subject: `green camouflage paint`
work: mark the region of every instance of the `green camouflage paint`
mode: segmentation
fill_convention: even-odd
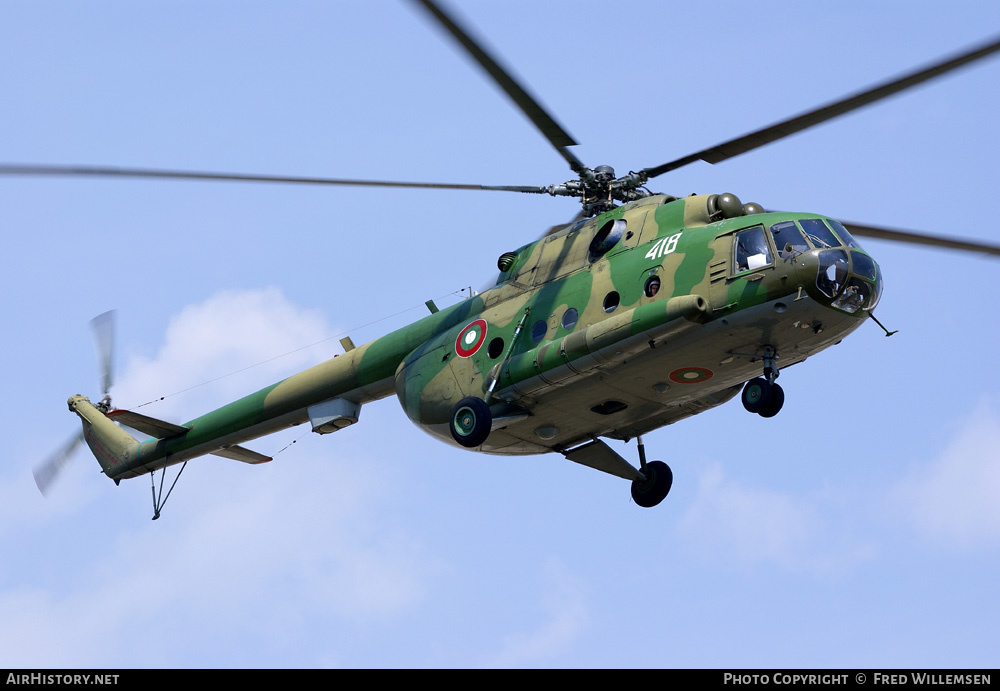
[[[72,397],[70,406],[82,417],[91,447],[109,478],[132,477],[309,421],[309,407],[338,398],[359,406],[395,393],[409,419],[448,442],[447,421],[456,402],[468,396],[482,398],[497,378],[488,402],[495,413],[513,420],[493,431],[480,450],[496,453],[533,453],[562,449],[600,435],[623,438],[685,417],[729,399],[756,367],[733,358],[731,353],[764,347],[757,327],[768,304],[785,299],[797,324],[823,320],[827,334],[782,326],[780,347],[793,362],[831,344],[834,338],[855,328],[868,312],[849,314],[830,308],[831,300],[816,288],[817,249],[740,275],[733,275],[732,235],[743,228],[818,216],[807,214],[763,214],[719,220],[710,218],[709,194],[679,198],[652,196],[574,224],[515,251],[516,256],[491,289],[184,424],[188,431],[140,445],[82,397]],[[625,222],[618,242],[594,254],[595,236],[612,221]],[[662,383],[668,372],[698,372],[700,376],[674,388]],[[485,322],[485,336],[479,344],[480,326],[474,326],[468,346],[456,340],[476,319]],[[646,296],[643,283],[654,274],[660,279],[659,293]],[[608,397],[625,400],[619,413],[615,405],[596,405]],[[528,317],[515,343],[515,328],[527,312]],[[668,393],[648,393],[653,384]],[[782,248],[769,249],[776,257]]]

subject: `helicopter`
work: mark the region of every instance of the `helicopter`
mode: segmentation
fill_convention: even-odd
[[[771,212],[726,193],[678,197],[650,192],[645,185],[653,178],[697,160],[719,162],[997,52],[1000,42],[995,41],[813,112],[665,164],[619,176],[608,166],[587,167],[569,148],[576,143],[449,13],[432,1],[422,4],[500,85],[563,157],[576,178],[543,187],[511,187],[326,179],[325,184],[399,186],[494,190],[579,198],[580,219],[500,256],[496,286],[453,307],[437,310],[415,324],[356,348],[349,342],[343,355],[180,426],[111,407],[108,393],[96,404],[81,396],[71,397],[69,406],[83,421],[85,438],[107,475],[116,480],[139,476],[209,453],[255,464],[269,459],[240,445],[285,427],[307,423],[321,435],[358,423],[362,405],[395,393],[411,420],[445,442],[493,454],[553,453],[629,480],[636,504],[654,507],[668,494],[673,477],[666,463],[646,460],[641,435],[740,397],[746,410],[768,418],[779,413],[785,394],[777,380],[779,372],[839,342],[873,315],[883,288],[880,268],[854,237],[867,236],[1000,254],[997,247],[837,221],[821,215]],[[90,167],[6,166],[5,174],[169,177],[310,183],[308,179]],[[638,469],[612,450],[602,439],[638,440]],[[113,422],[147,433],[154,439],[140,443]]]

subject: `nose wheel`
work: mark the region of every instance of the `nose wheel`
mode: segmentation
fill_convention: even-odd
[[[742,401],[746,410],[752,413],[756,413],[762,417],[769,418],[775,416],[782,408],[784,401],[784,395],[782,387],[776,383],[771,383],[762,377],[747,381],[742,394]]]
[[[756,413],[762,417],[769,418],[775,416],[782,408],[784,401],[784,392],[780,385],[775,382],[778,376],[778,369],[776,365],[777,354],[771,346],[766,346],[764,360],[764,376],[753,379],[747,382],[743,390],[741,399],[744,407],[748,412]]]
[[[460,401],[453,407],[449,425],[452,436],[457,443],[467,448],[475,448],[485,442],[491,431],[492,417],[489,407],[482,399],[474,397],[466,397]]]

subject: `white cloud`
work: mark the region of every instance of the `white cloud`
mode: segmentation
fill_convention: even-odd
[[[161,396],[167,396],[166,400],[142,411],[155,417],[177,416],[189,420],[192,402],[229,400],[252,392],[300,369],[333,356],[337,342],[321,312],[299,308],[286,300],[279,290],[271,288],[243,292],[227,291],[219,293],[201,304],[189,306],[170,321],[163,345],[153,360],[136,356],[127,363],[124,375],[113,391],[116,405],[133,406]]]
[[[808,508],[796,503],[793,499],[769,490],[742,487],[727,478],[719,465],[712,465],[701,474],[697,495],[694,503],[683,518],[681,526],[686,533],[699,535],[723,544],[740,559],[748,561],[767,560],[788,564],[808,538],[815,519]]]
[[[504,639],[500,651],[484,663],[490,667],[514,667],[544,663],[556,656],[571,650],[574,643],[588,628],[590,617],[586,604],[585,589],[581,581],[567,570],[558,560],[550,559],[543,568],[544,591],[540,607],[546,616],[536,630],[509,635]]]
[[[41,536],[50,553],[32,550],[21,541],[38,539],[29,529],[2,534],[6,554],[31,554],[30,560],[4,565],[0,604],[0,661],[12,667],[170,665],[183,658],[191,665],[212,665],[205,655],[236,644],[229,641],[234,629],[262,637],[274,635],[297,654],[332,655],[304,624],[390,620],[420,603],[437,563],[403,527],[384,530],[386,504],[401,490],[350,436],[336,439],[341,462],[331,462],[328,446],[300,444],[268,465],[255,467],[215,458],[197,459],[185,471],[159,522],[150,522],[147,515],[111,513],[107,506],[130,502],[149,511],[149,478],[124,481],[118,491],[108,482],[101,499],[81,502],[61,520],[86,522],[94,539],[82,549],[53,549],[56,538]],[[165,344],[155,360],[132,359],[120,384],[122,391],[177,390],[221,371],[231,371],[331,336],[321,317],[290,304],[277,290],[225,293],[186,309],[170,323]],[[315,355],[304,352],[281,362],[280,369],[317,362]],[[206,401],[221,395],[214,383],[207,393],[179,398]],[[256,663],[251,651],[237,650],[226,659],[244,659]],[[261,376],[272,377],[279,366],[269,363]],[[84,450],[77,462],[94,462]],[[157,646],[140,643],[152,635]]]
[[[832,507],[825,494],[807,497],[783,494],[774,490],[744,486],[728,478],[719,464],[712,464],[701,473],[696,497],[677,527],[678,535],[695,550],[716,559],[733,560],[745,564],[770,563],[794,570],[811,570],[827,574],[840,571],[871,555],[873,546],[863,540],[855,539],[829,522],[825,510]]]
[[[890,496],[893,507],[902,515],[907,517],[920,533],[935,541],[964,549],[987,543],[993,545],[1000,544],[1000,434],[1000,418],[987,403],[983,402],[973,412],[939,456],[919,467],[900,483]]]

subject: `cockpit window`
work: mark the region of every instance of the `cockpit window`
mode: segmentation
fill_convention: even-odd
[[[876,280],[876,266],[874,261],[866,255],[859,252],[851,252],[852,266],[853,272],[873,282]]]
[[[734,242],[735,256],[735,273],[740,273],[761,268],[772,264],[773,260],[764,233],[763,226],[759,226],[736,233]]]
[[[847,252],[843,250],[829,250],[819,253],[819,267],[817,275],[817,287],[826,295],[831,298],[835,297],[843,286],[849,272]]]
[[[834,307],[849,313],[853,313],[862,307],[874,290],[872,285],[856,277],[851,277],[848,281],[846,287],[841,295],[830,304]]]
[[[785,221],[771,226],[770,231],[774,238],[779,258],[783,260],[793,258],[799,254],[809,251],[809,247],[801,232],[797,227],[794,221]]]
[[[828,223],[836,232],[844,243],[848,246],[854,249],[862,249],[860,245],[840,222],[832,219],[828,219]]]
[[[883,287],[883,279],[881,270],[879,269],[877,278],[874,287],[873,295],[867,305],[865,306],[865,310],[870,311],[876,307],[880,299]]]
[[[875,309],[882,292],[882,275],[878,265],[868,255],[858,251],[842,249],[828,249],[818,253],[819,264],[817,274],[816,285],[823,294],[832,299],[830,307],[852,314],[861,309],[869,312]]]
[[[802,219],[798,221],[807,236],[814,246],[820,249],[827,249],[841,246],[841,241],[837,237],[827,226],[822,219]]]

